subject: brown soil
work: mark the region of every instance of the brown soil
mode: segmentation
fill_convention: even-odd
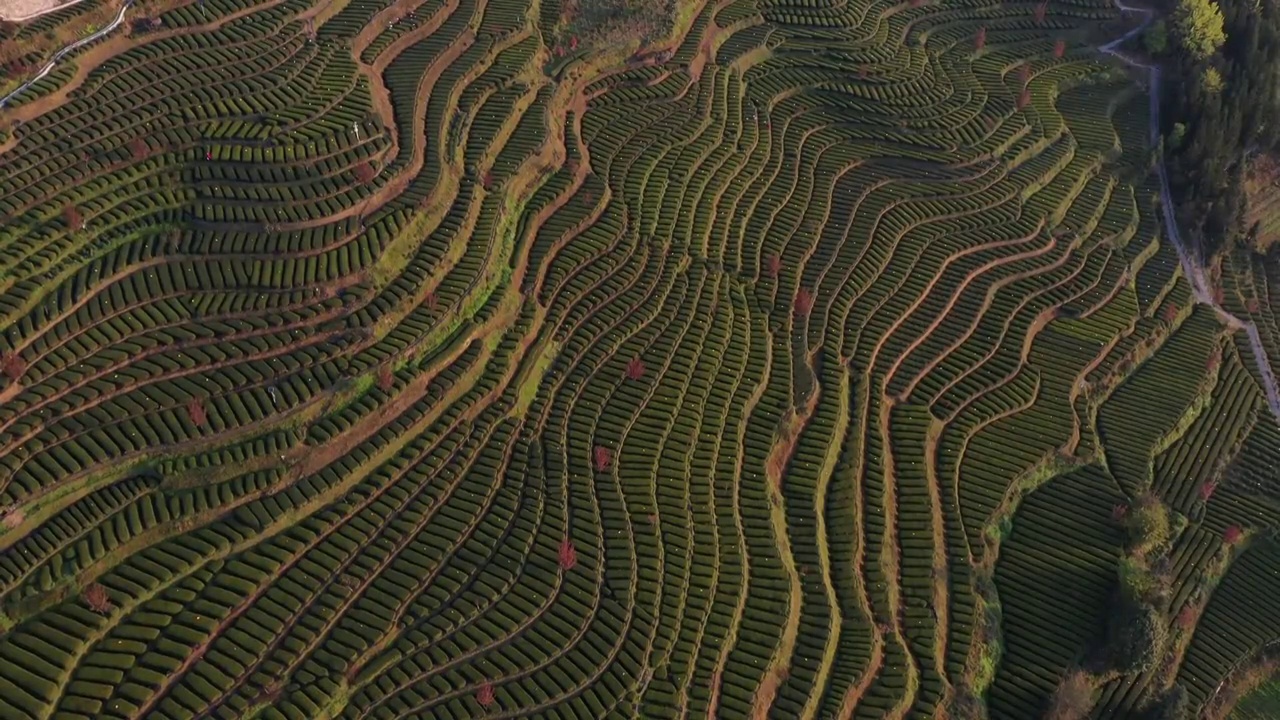
[[[30,20],[52,11],[77,4],[80,0],[0,0],[0,19],[16,22],[21,22]]]

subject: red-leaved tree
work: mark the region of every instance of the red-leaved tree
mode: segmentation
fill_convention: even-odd
[[[475,696],[477,702],[481,707],[486,708],[490,707],[495,702],[495,694],[494,689],[491,683],[487,682],[478,688]]]
[[[3,517],[0,521],[0,527],[11,530],[20,527],[25,521],[25,512],[20,508],[13,508],[3,515]]]
[[[140,138],[134,138],[128,142],[128,148],[132,157],[136,162],[147,158],[150,154],[150,150],[146,143]]]
[[[858,67],[858,75],[859,79],[864,80],[868,78],[870,69],[868,65],[863,64]]]
[[[355,167],[355,176],[358,181],[362,183],[367,183],[373,180],[376,176],[377,172],[371,162],[367,161]]]
[[[77,207],[71,204],[67,204],[63,210],[63,218],[71,230],[76,231],[83,229],[85,222],[82,215]]]
[[[1048,4],[1048,0],[1044,0],[1038,5],[1037,5],[1034,11],[1034,15],[1035,21],[1039,24],[1043,24],[1047,16]]]
[[[394,376],[389,366],[385,365],[379,368],[377,379],[377,387],[384,392],[389,392],[394,386]]]
[[[576,566],[577,560],[576,549],[571,539],[567,535],[562,541],[559,547],[558,554],[558,560],[561,570],[567,571]]]
[[[427,293],[425,299],[425,303],[430,310],[435,310],[437,306],[437,299],[436,295],[434,291]]]
[[[770,278],[777,278],[781,270],[781,260],[779,256],[775,254],[771,254],[766,258],[765,267],[766,275]]]
[[[638,380],[643,378],[645,373],[646,368],[644,362],[638,357],[633,357],[628,363],[626,373],[628,379],[633,380]]]
[[[1122,521],[1128,516],[1129,507],[1127,504],[1121,503],[1113,506],[1111,516],[1113,521],[1118,522]]]
[[[795,300],[795,311],[798,315],[803,317],[808,315],[814,304],[814,298],[810,290],[806,288],[800,288],[797,293]]]
[[[1256,297],[1250,297],[1245,303],[1246,310],[1251,314],[1257,314],[1260,310],[1260,300]]]
[[[198,398],[191,398],[186,405],[186,411],[191,422],[197,427],[204,427],[207,422],[207,414],[202,400]]]
[[[100,614],[108,614],[113,608],[113,604],[105,587],[100,584],[95,582],[88,585],[82,592],[82,599],[89,608],[93,611]]]
[[[1030,79],[1031,69],[1030,65],[1024,61],[1019,68],[1019,81],[1022,86],[1026,86]]]
[[[1222,541],[1228,545],[1235,545],[1243,539],[1244,533],[1243,529],[1238,525],[1233,524],[1224,531]]]
[[[601,472],[606,471],[610,468],[612,460],[612,453],[610,449],[606,447],[597,445],[594,449],[593,456],[596,470]]]
[[[984,50],[987,38],[987,30],[985,25],[979,27],[975,36],[975,49],[978,51]]]
[[[5,353],[0,369],[6,377],[13,381],[17,381],[25,373],[27,366],[25,360],[16,352]]]
[[[1174,303],[1168,303],[1162,310],[1162,319],[1166,322],[1173,322],[1177,318],[1179,311],[1178,306]]]
[[[1060,59],[1064,57],[1066,48],[1066,42],[1062,38],[1055,41],[1053,52],[1053,57],[1056,59]]]
[[[1199,500],[1206,503],[1212,497],[1218,486],[1217,481],[1210,481],[1201,485],[1198,492]]]
[[[482,178],[482,185],[485,190],[492,190],[497,182],[492,172],[486,172]]]
[[[1179,613],[1176,619],[1176,623],[1177,627],[1183,630],[1189,630],[1195,625],[1196,619],[1196,612],[1193,606],[1187,604]]]
[[[1018,110],[1024,110],[1030,103],[1031,97],[1030,88],[1023,88],[1023,90],[1019,93],[1016,106]]]

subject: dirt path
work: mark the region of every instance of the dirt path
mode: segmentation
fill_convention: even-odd
[[[50,12],[78,4],[82,0],[68,0],[64,2],[57,0],[0,0],[0,20],[15,22],[23,22],[31,20]]]
[[[1242,328],[1246,331],[1270,409],[1274,417],[1280,423],[1280,389],[1255,324],[1251,321],[1246,322],[1228,312],[1215,301],[1202,267],[1192,258],[1181,236],[1173,210],[1174,206],[1165,162],[1162,157],[1157,164],[1164,225],[1178,255],[1183,272],[1191,284],[1197,302],[1211,306],[1232,329]],[[1142,63],[1117,48],[1145,30],[1156,18],[1156,11],[1128,4],[1123,0],[1114,0],[1119,11],[1140,13],[1145,17],[1142,23],[1120,37],[1098,48],[1100,52],[1113,56],[1130,66],[1147,70],[1149,74],[1149,143],[1153,148],[1160,141],[1160,94],[1162,69],[1159,65]]]

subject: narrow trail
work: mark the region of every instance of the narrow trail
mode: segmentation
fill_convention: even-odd
[[[1258,368],[1269,407],[1276,420],[1280,424],[1280,388],[1263,346],[1258,329],[1252,321],[1245,321],[1231,314],[1215,301],[1202,268],[1194,261],[1183,241],[1175,217],[1166,164],[1162,156],[1157,163],[1164,225],[1177,253],[1184,274],[1191,284],[1196,302],[1210,305],[1231,328],[1245,330]],[[1122,12],[1141,13],[1144,18],[1142,23],[1118,38],[1098,48],[1102,53],[1113,56],[1130,66],[1147,70],[1149,74],[1149,141],[1152,147],[1157,146],[1160,138],[1160,94],[1162,69],[1159,65],[1140,62],[1118,49],[1122,44],[1141,33],[1154,21],[1156,16],[1153,10],[1128,4],[1123,0],[1115,0],[1116,7]]]
[[[55,11],[65,9],[78,4],[83,0],[69,0],[61,3],[54,1],[38,7],[32,11],[20,16],[12,15],[7,15],[0,11],[0,20],[18,23],[26,22]],[[8,9],[12,12],[12,6]]]
[[[126,0],[114,20],[108,25],[89,36],[68,45],[56,53],[34,77],[0,99],[0,108],[5,107],[10,100],[28,89],[49,74],[58,62],[68,54],[81,47],[93,42],[110,33],[123,22],[125,15],[134,0]]]

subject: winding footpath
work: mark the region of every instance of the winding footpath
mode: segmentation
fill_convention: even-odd
[[[1166,165],[1162,156],[1156,164],[1160,182],[1161,204],[1166,231],[1175,248],[1184,274],[1191,284],[1196,301],[1211,306],[1233,329],[1243,329],[1247,334],[1272,415],[1280,422],[1280,388],[1263,346],[1256,324],[1250,321],[1244,321],[1228,312],[1215,301],[1201,267],[1191,257],[1183,241],[1174,215],[1172,198]],[[1143,63],[1127,55],[1117,48],[1146,29],[1155,20],[1155,12],[1150,9],[1129,5],[1123,0],[1115,0],[1116,7],[1123,12],[1141,13],[1145,18],[1141,24],[1110,43],[1099,47],[1100,52],[1116,57],[1130,66],[1146,69],[1149,73],[1149,143],[1156,148],[1160,139],[1159,121],[1161,76],[1160,65]]]
[[[123,22],[126,12],[132,4],[132,0],[126,0],[115,18],[111,23],[89,36],[68,45],[56,53],[34,77],[0,99],[0,108],[4,108],[11,99],[23,92],[45,77],[61,59],[70,53],[83,46],[91,43],[110,33]]]

